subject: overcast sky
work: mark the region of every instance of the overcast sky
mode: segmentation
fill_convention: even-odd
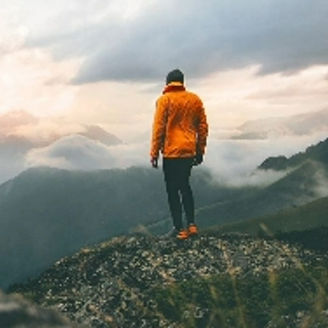
[[[204,102],[209,122],[211,138],[225,138],[247,121],[317,112],[328,107],[328,0],[208,0],[204,1],[194,0],[167,1],[155,0],[58,0],[54,1],[36,0],[1,0],[0,13],[0,114],[22,110],[47,120],[45,127],[64,128],[49,123],[49,119],[63,117],[76,131],[76,124],[98,124],[127,143],[148,142],[156,98],[160,95],[168,71],[177,67],[185,71],[186,86],[200,95]],[[36,130],[24,128],[29,134]],[[304,138],[308,142],[318,139]],[[64,139],[65,144],[74,139]],[[292,141],[293,146],[300,143]]]
[[[147,118],[168,71],[179,66],[185,73],[188,86],[201,93],[211,115],[219,110],[222,117],[227,116],[227,125],[238,123],[244,120],[257,118],[258,113],[244,114],[248,107],[261,106],[261,116],[272,116],[272,109],[265,94],[270,93],[270,101],[281,98],[281,93],[290,94],[292,100],[299,96],[304,96],[304,84],[306,84],[308,100],[315,93],[321,93],[316,106],[304,107],[304,102],[295,103],[289,100],[290,110],[275,115],[295,114],[295,105],[299,108],[296,112],[303,112],[318,109],[327,103],[328,59],[328,2],[324,0],[233,0],[208,0],[204,1],[188,0],[172,1],[142,0],[69,0],[46,1],[42,0],[2,0],[0,11],[0,86],[6,95],[0,99],[0,112],[16,109],[23,109],[42,115],[55,115],[73,113],[89,121],[91,111],[95,121],[112,124],[122,124],[122,111],[127,111],[124,119],[134,121]],[[232,110],[229,106],[237,99],[239,107]],[[306,71],[307,76],[298,76]]]
[[[25,47],[40,47],[50,50],[57,60],[64,60],[70,58],[79,58],[83,60],[73,81],[78,84],[101,81],[158,81],[173,67],[177,66],[188,72],[190,77],[203,77],[216,71],[260,64],[262,73],[282,72],[291,73],[314,65],[327,64],[328,58],[328,3],[323,0],[256,0],[246,1],[242,0],[226,1],[209,0],[203,1],[194,0],[168,1],[108,1],[100,0],[74,1],[31,1],[32,5],[23,0],[15,2],[19,7],[16,12],[21,19],[21,31],[26,30]]]

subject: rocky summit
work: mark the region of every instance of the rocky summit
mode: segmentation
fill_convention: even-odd
[[[309,268],[313,268],[327,262],[327,254],[320,253],[273,239],[256,238],[241,234],[221,234],[212,232],[184,241],[157,238],[153,236],[141,234],[115,238],[90,248],[85,248],[73,256],[59,261],[37,279],[13,288],[17,292],[21,293],[45,307],[54,307],[74,321],[92,327],[127,327],[131,328],[164,327],[299,327],[309,318],[312,304],[306,307],[281,308],[276,298],[281,296],[281,303],[293,293],[293,284],[305,286],[306,299],[317,303],[317,285],[309,274],[304,274]],[[319,314],[321,317],[327,303],[321,302]],[[291,277],[287,275],[280,279],[279,272],[292,272]],[[280,308],[274,312],[271,307],[278,303]],[[286,314],[294,324],[286,324]],[[286,296],[278,294],[285,288]],[[321,290],[325,297],[325,286]],[[268,286],[276,291],[271,293]],[[252,318],[253,312],[256,318]]]
[[[4,294],[0,291],[0,327],[3,328],[73,328],[77,328],[77,326],[70,323],[55,311],[38,307],[25,300],[19,295],[14,295],[9,296]]]

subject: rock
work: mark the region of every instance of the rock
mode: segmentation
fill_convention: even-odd
[[[25,293],[38,291],[40,305],[46,306],[53,305],[70,319],[81,322],[96,328],[103,327],[118,327],[122,328],[139,327],[175,327],[176,323],[157,312],[158,304],[154,301],[152,291],[156,288],[178,283],[192,279],[207,278],[211,276],[229,274],[236,277],[256,276],[284,268],[297,268],[300,262],[305,267],[321,261],[328,258],[326,254],[317,254],[312,251],[304,251],[300,248],[273,239],[265,240],[240,234],[236,236],[215,234],[203,234],[195,239],[181,242],[171,239],[158,239],[148,235],[139,235],[116,238],[109,242],[102,243],[87,251],[83,250],[70,258],[66,258],[58,262],[36,280],[15,290]],[[194,311],[184,311],[183,316],[201,320],[207,315],[207,309],[195,308]],[[272,322],[268,327],[274,327]]]
[[[43,309],[27,301],[18,295],[6,295],[0,291],[0,327],[7,328],[68,328],[79,327],[71,323],[56,312],[56,311],[48,309]]]

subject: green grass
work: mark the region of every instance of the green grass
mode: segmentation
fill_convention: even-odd
[[[320,322],[324,323],[322,311],[328,307],[328,271],[326,267],[316,267],[303,269],[290,269],[279,272],[273,272],[256,276],[238,277],[227,275],[216,276],[206,279],[198,279],[159,288],[154,291],[154,297],[158,304],[158,310],[167,318],[179,324],[179,327],[198,327],[257,328],[263,328],[269,321],[273,321],[277,327],[292,327],[298,314],[303,314],[301,320],[304,327],[311,327],[315,322],[320,328]]]

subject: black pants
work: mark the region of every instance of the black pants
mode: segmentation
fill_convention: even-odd
[[[175,228],[179,230],[183,227],[182,216],[182,206],[185,212],[187,224],[194,223],[194,201],[192,192],[189,181],[192,166],[193,158],[163,158],[163,168],[166,185],[166,188],[168,196],[168,201],[171,214]]]

